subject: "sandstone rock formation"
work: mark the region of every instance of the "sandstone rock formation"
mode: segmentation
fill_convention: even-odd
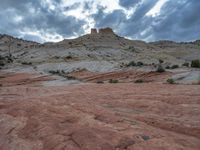
[[[105,28],[99,29],[99,34],[114,34],[113,30],[110,28],[109,27]]]
[[[94,150],[187,150],[199,150],[200,145],[199,141],[200,137],[200,94],[199,96],[200,87],[192,85],[185,86],[176,84],[172,86],[168,84],[150,83],[136,84],[132,83],[104,84],[83,84],[67,86],[63,86],[45,87],[40,84],[49,79],[40,75],[6,73],[0,73],[0,107],[0,149],[3,150]]]
[[[91,30],[91,34],[97,34],[97,29],[93,28]]]
[[[91,34],[114,34],[113,30],[111,28],[107,27],[108,28],[100,28],[98,31],[96,28],[92,28],[91,30]]]

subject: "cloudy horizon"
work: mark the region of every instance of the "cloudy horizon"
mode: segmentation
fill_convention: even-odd
[[[200,39],[200,1],[198,0],[119,0],[46,0],[1,0],[0,9],[0,34],[6,34],[25,39],[40,42],[56,42],[68,38],[74,38],[89,33],[91,28],[100,28],[109,27],[113,29],[116,34],[135,40],[154,41],[161,40],[184,41],[192,41]]]

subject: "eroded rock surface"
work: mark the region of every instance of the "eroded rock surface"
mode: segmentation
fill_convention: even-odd
[[[124,149],[133,150],[137,149],[148,150],[199,150],[200,144],[200,92],[200,86],[196,85],[173,85],[157,83],[156,82],[150,83],[136,84],[132,83],[104,84],[87,83],[68,86],[46,87],[41,86],[41,79],[37,81],[27,75],[23,74],[23,77],[34,80],[34,84],[24,82],[24,84],[4,84],[15,79],[15,83],[20,80],[22,81],[22,75],[14,75],[10,77],[1,78],[0,97],[0,149],[5,150],[51,150],[49,149],[58,150],[126,150]]]

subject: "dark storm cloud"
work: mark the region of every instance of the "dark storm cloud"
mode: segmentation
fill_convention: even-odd
[[[96,25],[96,27],[109,27],[114,28],[118,25],[119,25],[121,21],[123,21],[124,18],[126,18],[126,16],[123,11],[124,10],[114,10],[114,11],[110,13],[106,13],[104,12],[106,8],[107,7],[98,6],[98,12],[95,14],[91,16],[94,18]]]
[[[83,26],[89,28],[89,23],[87,22],[89,18],[94,20],[95,26],[99,28],[104,27],[112,27],[117,34],[135,39],[148,40],[150,41],[155,40],[163,40],[188,41],[200,39],[200,16],[199,18],[200,10],[200,0],[168,0],[163,6],[159,14],[155,16],[146,15],[156,5],[159,0],[119,0],[119,4],[121,8],[114,9],[113,11],[107,11],[107,7],[102,5],[95,0],[91,1],[86,0],[73,3],[66,7],[62,7],[62,0],[50,0],[52,7],[43,0],[1,0],[0,9],[0,34],[9,34],[20,37],[23,37],[27,39],[40,41],[44,40],[45,33],[56,36],[57,35],[66,38],[72,36],[82,35],[85,32]],[[85,20],[82,20],[71,15],[68,12],[72,10],[78,10],[81,9],[82,14],[87,14]],[[42,35],[33,35],[25,31],[35,31],[40,33]],[[96,12],[92,11],[95,5],[97,6]],[[127,14],[128,10],[130,15]],[[133,11],[131,15],[130,11]]]
[[[126,16],[123,11],[124,10],[114,10],[114,11],[108,14],[104,15],[103,15],[100,17],[101,21],[97,20],[96,25],[98,27],[105,27],[110,26],[108,27],[116,28],[124,19],[125,17],[126,19]]]
[[[143,19],[143,18],[146,14],[146,13],[150,11],[158,1],[159,0],[147,0],[145,1],[139,5],[138,5],[134,14],[133,14],[131,18],[134,22],[135,21]]]
[[[179,1],[170,1],[166,3],[162,9],[160,16],[157,17],[154,22],[154,25],[152,25],[152,33],[155,37],[155,39],[166,39],[180,41],[188,41],[198,39],[200,38],[200,26],[199,28],[200,22],[200,16],[199,18],[200,10],[200,1],[198,0],[187,0],[183,1],[177,0]]]
[[[0,11],[0,33],[10,34],[11,35],[18,36],[22,36],[21,31],[27,30],[34,31],[38,31],[42,33],[58,34],[64,37],[68,37],[84,33],[83,26],[86,22],[84,20],[80,20],[76,18],[73,16],[67,16],[60,12],[66,11],[67,10],[65,9],[71,10],[77,8],[79,5],[79,3],[75,3],[75,4],[66,8],[64,8],[65,10],[61,10],[60,4],[61,0],[59,0],[53,1],[52,5],[56,8],[54,9],[50,9],[49,6],[40,0],[29,1],[27,0],[3,0],[1,3],[0,8],[4,11]],[[32,39],[30,35],[24,35],[24,37],[29,39],[30,40],[41,39],[41,37],[32,36],[33,37]],[[18,17],[22,17],[22,21],[17,21]]]
[[[126,13],[121,10],[116,10],[109,13],[105,13],[105,8],[99,8],[97,13],[92,15],[94,18],[96,27],[103,27],[108,26],[113,28],[119,35],[130,37],[134,39],[145,39],[150,41],[159,40],[166,40],[185,41],[189,41],[193,40],[200,39],[200,16],[199,18],[200,10],[200,0],[175,0],[177,1],[170,0],[164,4],[161,10],[159,15],[155,16],[151,16],[146,14],[157,4],[158,0],[145,0],[142,2],[137,4],[135,11],[130,17],[126,17]],[[137,2],[135,1],[124,1],[120,0],[119,4],[125,7],[132,6],[130,5]]]
[[[96,27],[107,27],[105,26],[111,27],[119,34],[123,36],[127,36],[129,37],[141,39],[142,38],[146,38],[141,35],[141,31],[142,32],[147,29],[148,29],[148,24],[149,26],[152,22],[152,17],[149,17],[145,16],[147,12],[151,10],[158,0],[150,0],[152,1],[147,0],[139,4],[136,8],[135,14],[134,12],[131,16],[132,17],[127,18],[125,12],[121,10],[114,10],[114,11],[109,13],[105,13],[105,8],[100,6],[96,14],[93,15],[96,25]]]

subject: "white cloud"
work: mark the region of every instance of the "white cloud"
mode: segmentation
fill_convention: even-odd
[[[170,0],[159,0],[153,8],[145,15],[150,16],[156,17],[155,16],[159,15],[161,9],[164,4],[168,1]]]

